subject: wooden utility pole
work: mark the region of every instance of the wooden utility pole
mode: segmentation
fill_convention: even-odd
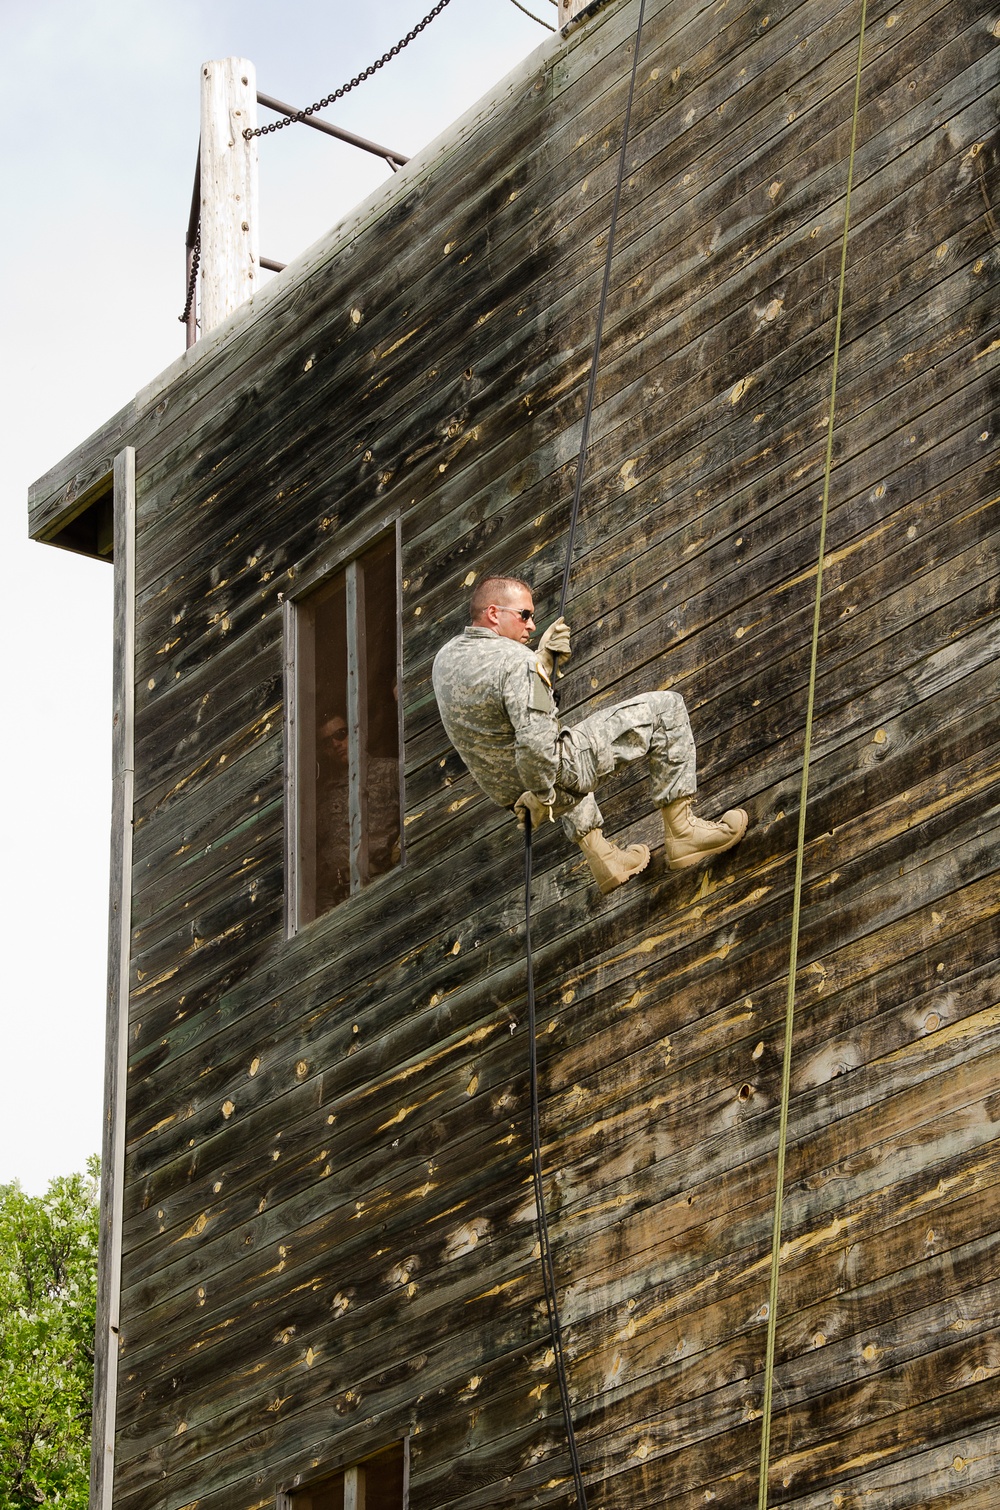
[[[571,20],[590,3],[590,0],[559,0],[558,7],[558,22],[561,27]]]
[[[256,81],[254,65],[242,58],[229,58],[205,63],[202,68],[201,107],[201,335],[223,321],[256,290],[259,277],[258,223],[258,158],[256,138],[246,140],[244,130],[256,128]]]

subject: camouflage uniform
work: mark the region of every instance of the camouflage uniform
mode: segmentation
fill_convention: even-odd
[[[435,658],[431,677],[445,731],[482,790],[501,806],[511,807],[523,791],[532,791],[561,818],[566,835],[575,842],[604,823],[593,793],[601,781],[622,765],[648,754],[654,804],[659,807],[695,793],[695,747],[684,701],[678,693],[654,691],[594,713],[572,728],[560,727],[549,681],[534,651],[483,626],[471,626],[443,646]]]

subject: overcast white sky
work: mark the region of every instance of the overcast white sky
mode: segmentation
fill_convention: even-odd
[[[233,54],[255,62],[259,89],[302,106],[328,93],[387,49],[431,7],[427,0],[30,0],[0,0],[0,41],[5,87],[0,173],[3,219],[0,519],[10,677],[2,743],[4,948],[0,1053],[0,1182],[18,1178],[31,1192],[82,1165],[100,1146],[105,998],[110,742],[111,568],[26,540],[26,488],[116,411],[183,349],[183,248],[198,136],[199,64]],[[409,155],[431,140],[548,35],[506,0],[455,0],[407,51],[325,117]],[[263,139],[261,150],[261,252],[279,261],[290,261],[387,175],[383,163],[300,126]],[[551,0],[526,0],[548,22],[556,19]]]

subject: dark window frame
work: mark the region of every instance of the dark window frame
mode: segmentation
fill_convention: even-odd
[[[323,556],[293,570],[293,585],[285,591],[283,605],[284,674],[285,844],[286,937],[294,937],[301,929],[330,916],[380,877],[364,878],[363,848],[367,841],[365,818],[366,797],[363,777],[368,759],[363,714],[364,646],[359,642],[358,625],[364,613],[363,573],[359,571],[359,560],[379,541],[392,535],[395,552],[396,679],[398,691],[399,810],[399,861],[394,870],[406,865],[403,770],[405,757],[402,698],[402,532],[400,515],[394,511],[345,533]],[[302,872],[303,848],[300,833],[309,821],[316,830],[310,783],[301,776],[301,751],[312,730],[311,745],[315,744],[315,696],[308,694],[302,683],[312,672],[299,611],[304,600],[341,573],[346,579],[348,660],[347,702],[351,876],[350,896],[314,917],[304,917]]]
[[[401,1510],[409,1510],[410,1462],[410,1435],[407,1431],[402,1437],[395,1439],[360,1458],[351,1457],[338,1464],[335,1458],[320,1471],[306,1475],[296,1475],[295,1481],[278,1489],[276,1496],[276,1510],[296,1510],[295,1501],[297,1496],[307,1494],[322,1486],[328,1480],[360,1468],[397,1447],[401,1448],[403,1477]]]

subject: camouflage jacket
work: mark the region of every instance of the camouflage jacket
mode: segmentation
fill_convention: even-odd
[[[433,686],[445,732],[483,791],[501,806],[510,807],[523,791],[534,791],[545,803],[551,803],[559,764],[559,726],[550,684],[533,650],[484,626],[470,626],[439,649],[433,664]]]

